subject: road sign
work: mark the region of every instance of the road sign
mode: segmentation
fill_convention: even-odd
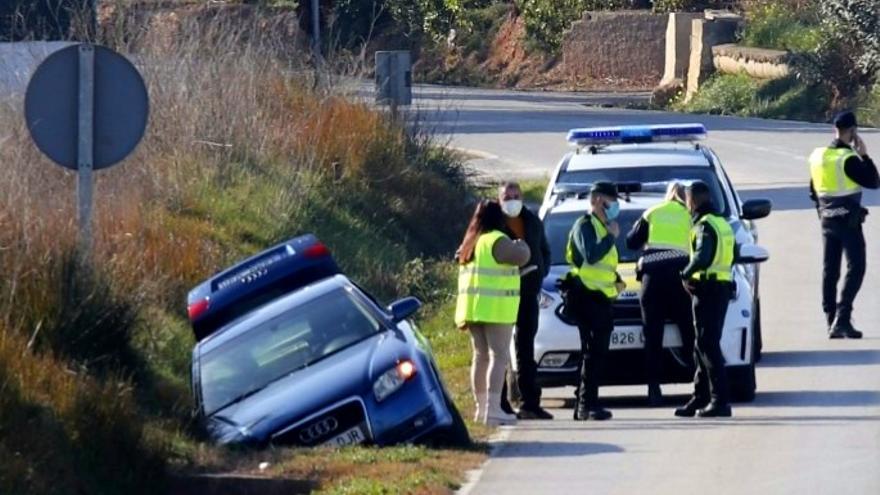
[[[410,105],[412,100],[412,87],[411,60],[409,51],[376,51],[375,56],[376,95],[377,103],[390,105],[394,110],[399,105]]]
[[[145,131],[148,115],[149,102],[145,84],[135,67],[123,56],[105,47],[88,44],[78,44],[57,51],[40,64],[29,82],[25,97],[25,118],[31,135],[38,148],[57,164],[78,171],[77,191],[80,232],[80,247],[83,255],[91,250],[92,171],[112,166],[122,160],[137,146]]]

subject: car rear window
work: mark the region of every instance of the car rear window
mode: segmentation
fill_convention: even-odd
[[[705,167],[680,166],[676,167],[653,166],[651,167],[630,167],[568,171],[561,173],[558,179],[559,183],[590,184],[600,181],[609,181],[617,183],[640,183],[647,186],[653,192],[664,193],[669,182],[676,181],[688,184],[697,180],[705,182],[711,190],[714,204],[722,211],[724,216],[730,216],[730,207],[724,194],[717,176],[711,168]]]
[[[287,311],[276,317],[258,324],[240,336],[203,355],[200,359],[200,384],[205,414],[210,415],[239,398],[259,390],[299,369],[303,368],[376,333],[382,329],[381,322],[346,289],[338,289]],[[245,320],[237,325],[251,325],[251,321]]]

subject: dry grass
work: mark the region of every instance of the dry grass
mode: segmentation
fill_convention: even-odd
[[[123,165],[98,173],[93,270],[82,270],[71,260],[76,234],[73,210],[75,176],[49,163],[31,143],[15,105],[0,108],[4,139],[0,156],[0,302],[0,493],[155,493],[161,470],[229,469],[244,465],[253,457],[200,444],[189,430],[188,365],[192,338],[184,317],[183,299],[188,288],[231,261],[298,233],[312,231],[327,242],[348,272],[382,298],[409,291],[433,300],[443,291],[450,274],[430,260],[409,261],[420,255],[446,256],[457,242],[467,216],[468,188],[453,154],[434,146],[429,138],[334,90],[315,91],[309,75],[278,50],[277,40],[259,35],[258,24],[199,19],[199,24],[182,28],[189,35],[151,44],[150,33],[133,29],[123,16],[108,43],[134,55],[151,93],[151,115],[147,134],[136,152]],[[482,454],[418,450],[418,462],[406,462],[408,449],[381,450],[358,449],[325,456],[326,452],[277,454],[279,470],[299,474],[336,478],[343,472],[382,476],[382,467],[361,470],[361,455],[376,459],[376,466],[399,467],[415,491],[441,490],[453,483],[462,466],[472,464]],[[328,466],[316,472],[301,467],[299,458]]]

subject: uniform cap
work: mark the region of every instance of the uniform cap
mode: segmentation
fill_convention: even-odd
[[[607,181],[596,181],[592,186],[591,190],[591,194],[601,194],[617,198],[619,197],[618,189],[615,183]]]
[[[833,122],[834,126],[838,129],[848,129],[857,126],[857,120],[855,114],[851,111],[845,111],[838,114],[834,117]]]

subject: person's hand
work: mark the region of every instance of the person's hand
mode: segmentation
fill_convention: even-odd
[[[607,229],[610,234],[615,238],[619,237],[620,233],[620,227],[618,223],[619,222],[613,221],[608,225]]]
[[[624,281],[620,280],[615,283],[618,294],[622,292],[626,289],[627,285]]]
[[[867,149],[865,144],[861,137],[855,133],[853,141],[853,149],[859,156],[864,158],[867,154]]]

